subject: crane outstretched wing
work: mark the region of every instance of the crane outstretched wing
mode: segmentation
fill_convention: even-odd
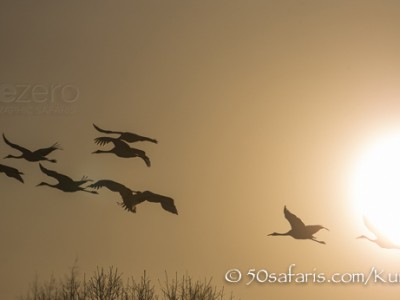
[[[111,142],[112,143],[113,143],[115,147],[123,147],[125,148],[130,146],[123,141],[122,140],[110,137],[99,137],[94,139],[95,143],[101,146],[105,145]]]
[[[121,132],[106,130],[100,128],[94,124],[93,123],[94,128],[98,131],[102,133],[111,134],[122,134],[122,132]]]
[[[110,180],[100,180],[88,186],[88,187],[92,188],[97,189],[104,187],[105,187],[114,192],[124,193],[128,192],[130,193],[134,192],[125,186],[117,182]]]
[[[23,147],[16,144],[11,143],[5,136],[3,133],[3,139],[7,145],[8,144],[11,147],[20,151],[24,153],[28,152],[32,152],[31,151]]]
[[[44,167],[39,163],[40,168],[42,172],[48,176],[52,177],[59,181],[60,182],[69,183],[74,181],[69,177],[65,175],[59,173],[55,171],[47,169]]]
[[[376,227],[365,217],[367,216],[363,216],[363,221],[365,225],[370,232],[374,234],[377,239],[382,240],[388,241],[388,238]]]
[[[285,217],[289,222],[293,230],[295,228],[300,228],[305,227],[305,225],[300,218],[299,218],[288,210],[285,205],[284,210],[284,215]]]
[[[123,202],[119,202],[116,204],[118,204],[125,210],[134,213],[136,213],[136,204],[132,201],[128,200],[128,198],[123,198]]]
[[[88,187],[92,188],[97,189],[104,187],[105,187],[114,192],[118,192],[122,198],[123,201],[118,203],[120,205],[126,210],[131,212],[134,213],[136,212],[136,202],[134,201],[135,195],[133,195],[134,191],[119,183],[111,180],[100,180],[88,186]]]
[[[18,171],[18,169],[8,166],[1,164],[0,165],[0,172],[5,172],[3,173],[12,172],[21,173],[22,175],[22,173]]]
[[[117,139],[121,140],[131,143],[139,141],[149,141],[154,143],[158,143],[159,142],[155,139],[140,135],[135,133],[129,132],[116,131],[106,130],[100,128],[94,124],[93,125],[94,127],[97,131],[108,134],[120,134],[120,137]]]

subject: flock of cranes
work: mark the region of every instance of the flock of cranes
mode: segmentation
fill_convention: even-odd
[[[135,191],[128,188],[121,184],[111,180],[100,180],[85,187],[83,186],[92,180],[84,176],[79,180],[75,180],[66,175],[57,172],[44,167],[41,163],[42,161],[47,162],[56,163],[56,159],[51,159],[46,157],[56,150],[61,150],[60,144],[56,143],[49,147],[40,149],[33,151],[9,141],[3,133],[3,140],[9,146],[21,152],[20,156],[8,155],[4,158],[24,159],[30,162],[39,162],[39,167],[42,173],[53,178],[57,181],[56,185],[45,182],[41,182],[36,186],[46,186],[60,190],[64,192],[76,192],[81,191],[93,194],[98,194],[97,189],[105,187],[114,192],[118,192],[123,202],[119,203],[124,209],[135,214],[137,205],[145,201],[159,203],[165,211],[175,214],[179,214],[172,198],[148,191]],[[113,143],[115,147],[110,150],[98,150],[92,153],[112,153],[119,157],[128,158],[138,157],[144,160],[147,166],[150,167],[150,160],[142,150],[130,147],[128,143],[132,143],[142,141],[148,141],[157,144],[157,140],[143,136],[128,132],[124,132],[104,130],[93,124],[96,130],[102,133],[109,134],[119,134],[119,137],[115,138],[106,136],[96,138],[94,142],[100,146],[105,145],[109,143]],[[24,174],[17,169],[6,165],[0,164],[0,173],[4,173],[9,177],[14,178],[24,184],[22,176]]]
[[[20,156],[8,155],[4,158],[24,159],[30,162],[39,162],[39,166],[42,173],[57,180],[57,184],[50,184],[46,182],[41,182],[36,186],[46,186],[58,189],[65,192],[76,192],[81,191],[93,194],[98,194],[97,190],[104,187],[113,192],[117,192],[122,199],[122,203],[118,203],[127,211],[135,213],[137,205],[145,201],[159,203],[164,210],[174,214],[179,214],[172,198],[148,191],[135,191],[117,182],[110,180],[100,180],[85,187],[82,186],[93,180],[83,176],[80,180],[75,180],[65,175],[49,169],[43,166],[40,162],[47,162],[56,163],[56,159],[51,159],[46,157],[56,150],[61,150],[60,144],[56,143],[49,147],[38,149],[33,151],[11,142],[10,142],[3,133],[3,140],[10,147],[20,151]],[[106,153],[111,153],[119,157],[126,158],[140,157],[149,168],[151,163],[149,158],[144,151],[136,148],[132,148],[128,143],[132,143],[146,141],[154,143],[159,142],[155,139],[128,132],[104,130],[93,124],[94,128],[99,132],[106,134],[118,134],[118,137],[114,137],[104,136],[95,138],[94,142],[99,146],[103,146],[112,143],[114,147],[109,150],[96,150],[93,154]],[[305,225],[301,219],[289,211],[285,205],[284,210],[284,215],[290,224],[291,229],[285,233],[272,232],[269,236],[290,236],[296,239],[308,239],[325,245],[324,241],[317,240],[314,236],[321,229],[329,230],[321,225]],[[400,246],[393,243],[368,222],[364,216],[364,223],[368,230],[374,234],[376,238],[372,239],[363,235],[358,237],[370,240],[383,248],[395,249],[400,249]],[[6,165],[0,164],[0,172],[21,182],[25,183],[21,175],[25,175],[17,169]]]

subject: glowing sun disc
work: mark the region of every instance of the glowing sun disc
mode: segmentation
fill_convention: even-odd
[[[356,166],[351,185],[352,187],[352,196],[356,203],[356,207],[357,211],[364,215],[370,222],[388,238],[397,244],[400,244],[400,133],[379,138],[372,143],[361,156]]]

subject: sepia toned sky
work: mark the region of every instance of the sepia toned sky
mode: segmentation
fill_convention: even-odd
[[[0,142],[0,163],[15,167],[24,172],[25,185],[0,173],[1,208],[0,213],[0,298],[13,299],[26,291],[36,274],[42,279],[64,275],[77,259],[81,272],[92,273],[99,266],[115,266],[126,275],[139,276],[145,269],[157,286],[157,278],[164,279],[164,272],[191,275],[195,278],[213,278],[213,282],[238,299],[290,299],[331,299],[359,297],[365,299],[396,299],[400,285],[314,284],[227,284],[223,278],[227,270],[238,267],[244,273],[253,268],[283,273],[293,263],[297,272],[366,272],[372,267],[395,273],[400,273],[400,251],[381,249],[369,241],[355,239],[367,231],[350,195],[349,179],[358,156],[373,137],[400,129],[400,3],[396,1],[310,1],[224,1],[38,1],[34,2],[8,0],[0,3],[0,82],[2,86],[0,104],[0,129],[11,141],[31,149],[46,147],[58,141],[64,149],[50,154],[58,163],[42,163],[47,167],[79,180],[84,174],[94,180],[113,179],[135,190],[148,190],[173,197],[179,212],[178,216],[167,213],[156,204],[142,203],[135,214],[127,213],[117,205],[120,196],[103,188],[97,196],[87,193],[70,194],[37,185],[40,181],[56,182],[40,172],[37,163],[2,158],[17,151]],[[141,143],[134,146],[146,151],[152,162],[150,169],[140,159],[124,159],[109,155],[92,155],[99,148],[92,140],[101,135],[92,128],[92,123],[107,129],[129,131],[157,138],[159,144]],[[272,231],[285,232],[290,228],[283,215],[284,204],[307,224],[321,224],[330,229],[316,234],[326,245],[284,237],[267,237]],[[19,100],[4,93],[4,85],[21,93],[24,86],[28,92]],[[39,97],[31,91],[36,86],[56,91]],[[64,86],[65,95],[59,93]]]

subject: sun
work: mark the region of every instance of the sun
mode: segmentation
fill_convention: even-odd
[[[400,131],[399,133],[386,135],[376,139],[371,143],[365,147],[358,159],[352,176],[351,183],[352,197],[355,202],[355,207],[358,212],[366,217],[379,230],[394,243],[400,244]]]

